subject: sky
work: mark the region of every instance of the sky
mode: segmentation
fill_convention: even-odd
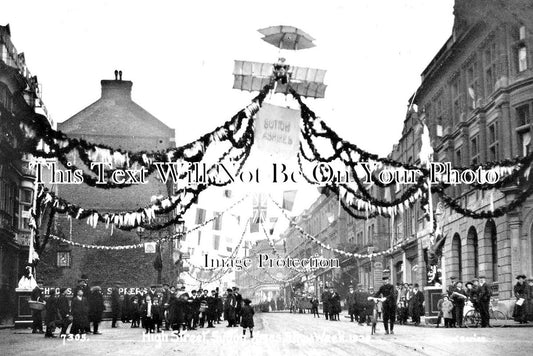
[[[149,1],[47,1],[29,0],[24,2],[10,1],[2,5],[0,24],[10,23],[13,41],[18,51],[25,53],[28,67],[42,85],[44,101],[55,122],[64,121],[100,97],[100,79],[112,79],[114,70],[121,69],[125,79],[133,81],[133,99],[155,116],[176,130],[178,145],[191,141],[220,124],[249,102],[254,94],[233,90],[233,60],[275,62],[280,54],[278,49],[262,41],[258,29],[275,25],[292,25],[304,30],[316,39],[314,48],[281,53],[290,64],[328,70],[325,81],[328,86],[325,99],[308,99],[309,106],[343,137],[369,151],[382,155],[387,155],[400,137],[408,100],[420,83],[420,74],[451,34],[453,22],[453,0],[430,1],[426,0],[290,1]]]
[[[190,142],[224,122],[251,101],[255,94],[232,89],[234,60],[276,62],[281,54],[289,64],[328,70],[324,81],[328,86],[325,99],[307,99],[306,103],[342,137],[373,153],[386,156],[400,137],[409,98],[420,84],[420,75],[451,34],[453,22],[453,0],[414,0],[302,1],[272,0],[267,2],[249,1],[103,1],[49,1],[27,0],[5,2],[0,13],[0,25],[10,24],[13,42],[19,53],[24,52],[28,67],[42,85],[43,99],[54,121],[62,122],[97,100],[100,95],[100,79],[113,79],[115,68],[123,71],[123,79],[133,81],[133,100],[176,131],[176,145]],[[297,51],[281,51],[262,40],[258,29],[277,25],[288,25],[298,27],[316,39],[314,48]],[[297,211],[309,205],[316,197],[316,189],[312,188],[313,194],[300,194],[296,201]]]

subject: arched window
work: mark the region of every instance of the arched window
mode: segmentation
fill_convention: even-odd
[[[463,267],[461,239],[459,234],[455,233],[452,239],[452,264],[453,264],[455,268],[452,268],[452,273],[455,269],[456,267],[457,275],[458,275],[460,279],[462,279],[462,275]]]
[[[467,253],[468,265],[466,266],[468,269],[467,273],[473,273],[472,277],[478,276],[479,272],[479,263],[478,242],[478,238],[476,230],[473,226],[468,230],[467,239]]]
[[[498,273],[499,275],[498,266],[498,252],[497,239],[496,226],[494,220],[490,219],[487,222],[485,226],[484,236],[491,250],[491,265],[490,263],[492,280],[494,281],[498,281]]]

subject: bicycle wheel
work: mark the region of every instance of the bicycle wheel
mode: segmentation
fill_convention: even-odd
[[[490,322],[491,326],[496,327],[502,327],[504,326],[507,319],[505,315],[500,311],[496,310],[494,310],[490,312]]]
[[[480,325],[481,319],[479,313],[478,313],[474,310],[469,310],[463,319],[464,325],[468,328],[478,327]]]

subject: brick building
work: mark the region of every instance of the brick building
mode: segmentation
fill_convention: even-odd
[[[421,144],[417,121],[425,120],[428,124],[436,161],[451,162],[453,166],[462,167],[524,155],[532,152],[531,143],[533,108],[533,10],[528,2],[517,0],[502,3],[495,1],[488,2],[456,0],[453,33],[423,72],[421,84],[411,101],[418,107],[418,112],[411,110],[406,117],[402,137],[391,155],[395,160],[416,162]],[[469,280],[481,274],[485,275],[493,287],[494,294],[503,302],[512,300],[512,287],[519,272],[532,276],[533,201],[531,196],[521,207],[499,218],[482,220],[463,217],[435,200],[439,220],[442,224],[445,240],[438,252],[444,288],[450,276],[454,275],[463,280]],[[391,267],[403,280],[415,279],[426,285],[426,267],[429,230],[417,206],[408,215],[396,218],[394,242],[406,247],[392,258]],[[505,205],[516,196],[516,188],[508,187],[499,191],[472,191],[466,186],[456,186],[451,193],[466,207],[475,211],[489,210],[491,197],[495,208]],[[415,275],[409,272],[417,265]]]
[[[34,175],[28,164],[31,157],[21,153],[21,142],[22,138],[18,125],[22,117],[33,117],[53,125],[41,98],[40,86],[36,77],[30,73],[25,62],[24,53],[18,53],[11,40],[11,33],[9,25],[0,26],[0,306],[0,323],[11,323],[16,309],[15,302],[15,289],[28,259],[28,248],[30,232],[29,225],[29,212],[32,203]]]
[[[90,142],[133,151],[145,150],[150,151],[163,150],[175,146],[175,132],[134,102],[131,97],[132,81],[116,80],[101,80],[101,98],[70,118],[58,125],[58,129],[72,138],[82,138]],[[74,285],[81,274],[87,274],[90,285],[112,286],[116,283],[120,283],[125,287],[145,287],[156,282],[157,273],[152,265],[156,254],[146,254],[143,249],[111,251],[89,250],[71,246],[65,243],[52,241],[47,248],[38,267],[39,275],[43,277],[47,286],[62,287],[70,287]],[[86,208],[93,208],[103,212],[131,211],[150,204],[152,195],[168,196],[170,190],[154,175],[148,177],[148,183],[117,189],[103,189],[91,187],[85,184],[58,184],[52,187],[61,198]],[[174,232],[174,227],[149,234],[147,229],[141,233],[137,230],[128,232],[117,229],[106,228],[100,223],[95,229],[85,222],[69,218],[65,215],[58,215],[56,219],[55,231],[60,237],[87,244],[116,245],[126,245],[170,235]],[[176,244],[166,242],[162,247],[163,271],[163,281],[176,282],[176,272],[172,257]],[[69,159],[82,168],[83,164],[76,155],[71,155]],[[169,218],[161,215],[161,219]]]

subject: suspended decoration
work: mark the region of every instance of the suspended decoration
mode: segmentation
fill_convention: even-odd
[[[161,243],[178,239],[182,239],[183,237],[192,233],[204,227],[226,213],[231,210],[236,206],[243,202],[247,197],[247,195],[225,209],[224,211],[220,212],[213,217],[187,230],[187,231],[174,234],[168,237],[164,237],[158,240]],[[140,248],[144,248],[144,242],[142,243],[126,245],[115,246],[103,245],[94,245],[86,244],[75,242],[70,239],[66,239],[55,235],[49,235],[52,239],[74,246],[90,249],[115,250],[120,250]]]
[[[216,142],[229,141],[234,149],[249,149],[253,141],[253,117],[260,108],[265,98],[272,86],[269,84],[264,87],[248,106],[237,113],[232,119],[196,140],[178,148],[170,148],[164,151],[154,152],[143,151],[133,152],[114,148],[104,145],[91,143],[82,139],[70,138],[65,134],[52,128],[42,121],[31,118],[27,118],[22,121],[21,125],[28,141],[24,145],[26,151],[36,157],[49,158],[57,158],[68,169],[73,171],[80,169],[67,160],[67,154],[75,150],[87,168],[91,169],[93,163],[102,162],[109,163],[111,167],[103,167],[107,175],[111,175],[116,169],[128,169],[136,165],[146,168],[147,177],[157,169],[155,162],[183,162],[194,163],[201,162],[209,146]],[[100,188],[124,188],[132,184],[117,184],[109,180],[104,184],[96,184],[96,178],[84,172],[83,177],[86,184]],[[49,151],[39,150],[37,143],[41,140],[48,146]],[[243,132],[239,134],[243,126],[246,121]],[[97,172],[95,167],[92,172]]]

